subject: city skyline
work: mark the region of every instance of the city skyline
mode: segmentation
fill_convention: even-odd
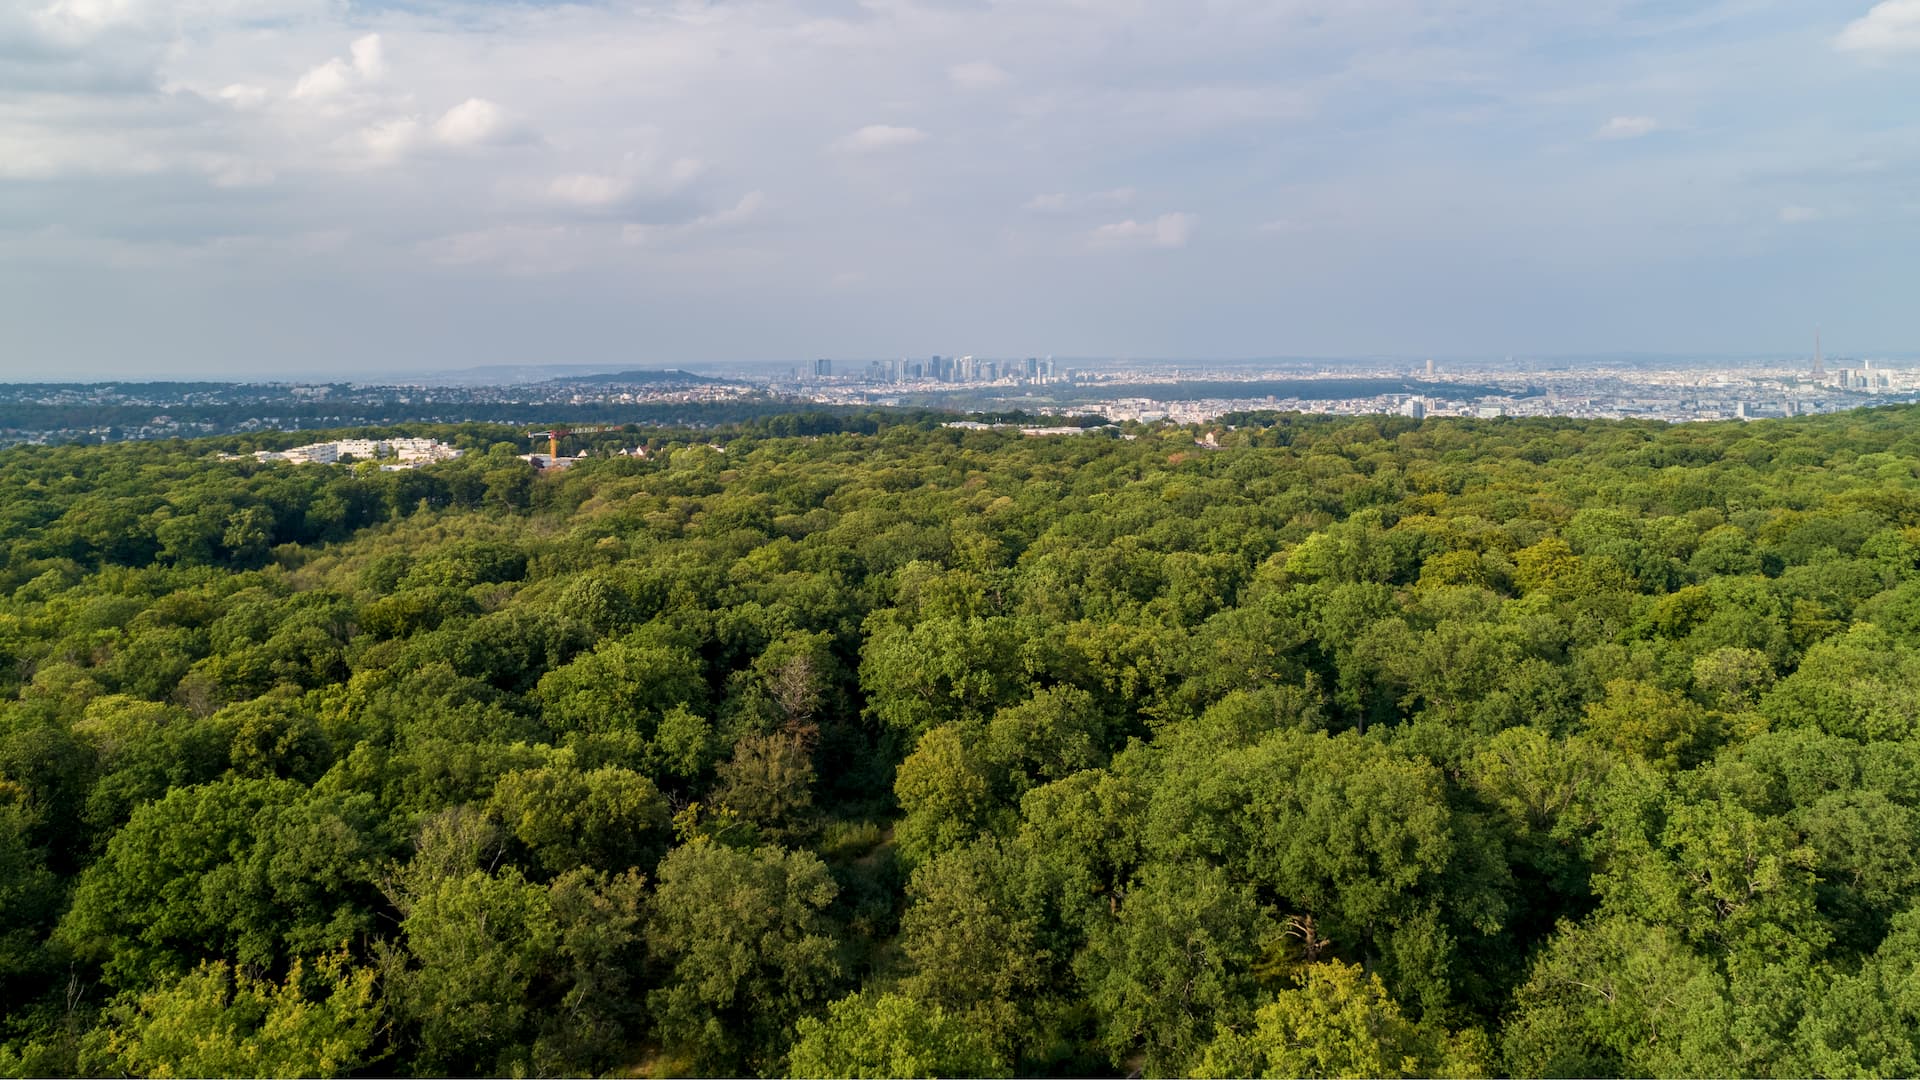
[[[711,367],[757,361],[928,356],[950,341],[982,357],[1547,356],[1617,353],[1794,356],[1820,324],[1828,356],[1903,356],[1920,349],[1906,294],[1920,275],[1919,151],[1900,103],[1920,97],[1920,2],[1723,0],[1540,6],[1509,0],[1173,4],[895,0],[604,5],[32,0],[0,15],[0,379],[270,377],[540,363]]]

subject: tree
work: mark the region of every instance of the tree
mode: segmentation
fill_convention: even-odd
[[[1811,995],[1794,1033],[1795,1050],[1808,1075],[1903,1076],[1920,1072],[1920,950],[1920,915],[1908,910],[1895,920],[1893,929],[1855,974],[1838,978],[1822,993]]]
[[[398,901],[405,915],[402,925],[408,966],[397,969],[397,956],[389,965],[396,1007],[416,1030],[418,1062],[434,1072],[506,1072],[526,1060],[524,1029],[531,1018],[531,989],[543,961],[556,950],[560,931],[546,890],[525,881],[516,868],[508,867],[496,876],[477,869],[459,876],[415,877]]]
[[[893,787],[905,815],[896,830],[896,842],[909,862],[922,861],[973,839],[984,829],[995,806],[985,766],[969,744],[972,740],[959,725],[947,724],[928,731],[900,767]]]
[[[1207,1048],[1193,1072],[1195,1076],[1350,1077],[1484,1076],[1484,1066],[1474,1039],[1455,1041],[1406,1019],[1377,976],[1356,966],[1336,961],[1312,964],[1294,977],[1295,987],[1282,991],[1255,1013],[1252,1025],[1244,1033],[1225,1028]]]
[[[1708,962],[1663,928],[1627,918],[1613,917],[1578,926],[1563,924],[1537,959],[1527,982],[1516,992],[1512,1013],[1503,1030],[1503,1057],[1512,1076],[1726,1075],[1738,1074],[1728,1036],[1733,1020],[1724,980]]]
[[[0,802],[0,918],[5,928],[0,930],[0,983],[10,987],[23,985],[22,980],[45,966],[46,958],[39,947],[43,937],[58,912],[63,898],[59,878],[48,868],[46,852],[33,843],[31,819],[21,805]],[[0,782],[0,792],[10,785]],[[0,1002],[6,1002],[11,995],[3,995]]]
[[[584,771],[574,766],[572,754],[561,750],[547,767],[505,773],[496,785],[488,806],[513,836],[530,850],[535,860],[551,875],[583,865],[618,872],[634,867],[647,868],[665,847],[669,810],[657,787],[643,775],[613,766]]]
[[[1108,725],[1091,694],[1075,687],[1063,686],[1040,691],[1024,703],[996,711],[986,730],[988,752],[996,763],[1020,776],[1019,788],[1060,779],[1075,773],[1104,765],[1108,754]]]
[[[1707,757],[1722,736],[1722,719],[1677,693],[1632,680],[1619,679],[1607,683],[1606,698],[1587,707],[1584,727],[1596,740],[1622,753],[1631,754],[1657,766],[1671,770],[1690,767]]]
[[[634,732],[648,739],[655,735],[661,717],[677,706],[700,706],[707,694],[697,658],[681,649],[614,641],[544,675],[533,695],[541,703],[548,725],[556,732],[618,733]]]
[[[371,800],[364,796],[302,798],[300,786],[289,781],[232,779],[173,791],[160,800],[143,805],[109,843],[104,857],[83,874],[59,933],[79,955],[104,963],[105,976],[114,985],[135,989],[163,976],[183,974],[202,960],[233,958],[247,964],[271,966],[290,952],[306,952],[353,936],[367,926],[373,867],[382,850],[370,832]]]
[[[1453,817],[1441,775],[1430,763],[1356,736],[1283,731],[1269,734],[1253,746],[1181,760],[1154,794],[1148,817],[1147,848],[1162,860],[1199,858],[1230,869],[1238,880],[1253,882],[1276,907],[1313,915],[1336,942],[1386,963],[1395,992],[1426,1007],[1444,1007],[1452,928],[1493,933],[1506,916],[1505,880],[1470,871],[1473,862],[1456,852]],[[1444,897],[1446,910],[1436,911],[1433,904]]]
[[[746,734],[736,743],[732,759],[718,767],[719,784],[714,791],[714,800],[759,825],[770,836],[785,838],[803,833],[813,802],[814,770],[811,753],[811,739],[805,731],[785,730],[772,734]]]
[[[901,918],[899,944],[909,971],[901,984],[908,994],[962,1019],[1002,1056],[1011,1061],[1020,1049],[1040,1043],[1046,1035],[1045,992],[1053,970],[1052,958],[1040,942],[1038,920],[1019,902],[1013,877],[1019,870],[1010,854],[988,841],[951,850],[915,868],[907,887],[909,905]]]
[[[1137,1052],[1144,1053],[1146,1071],[1157,1074],[1181,1073],[1193,1065],[1216,1025],[1240,1025],[1254,1009],[1251,963],[1269,929],[1249,889],[1231,884],[1223,871],[1203,863],[1187,864],[1150,864],[1130,889],[1117,918],[1095,931],[1076,967],[1100,1026],[1099,1040],[1116,1066]]]
[[[1005,1066],[973,1026],[940,1008],[897,993],[860,993],[833,1002],[825,1018],[803,1017],[797,1025],[797,1037],[786,1072],[797,1077],[973,1077],[1010,1075]]]
[[[773,1062],[791,1025],[809,1008],[825,1001],[841,974],[831,927],[823,913],[839,890],[825,866],[812,854],[764,847],[749,851],[699,841],[673,850],[662,862],[647,936],[651,955],[666,968],[666,983],[649,996],[660,1036],[671,1049],[690,1055],[702,1069],[728,1070],[747,1063],[767,1067]]]
[[[110,1025],[96,1031],[86,1053],[99,1067],[152,1077],[197,1076],[329,1077],[361,1071],[383,1057],[379,1045],[385,1015],[373,970],[353,967],[344,950],[309,961],[296,959],[283,982],[271,982],[220,961],[204,963],[182,977],[139,994],[123,995],[108,1011]]]

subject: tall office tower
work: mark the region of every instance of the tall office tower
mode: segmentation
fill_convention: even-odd
[[[817,377],[831,377],[832,371],[832,363],[830,359],[826,358],[820,358],[815,360],[814,365],[814,375]]]
[[[1434,360],[1428,359],[1425,363],[1425,375],[1430,378],[1435,374],[1435,365]]]
[[[1822,378],[1825,374],[1824,363],[1821,345],[1821,337],[1819,328],[1816,328],[1815,350],[1812,375],[1816,378]]]

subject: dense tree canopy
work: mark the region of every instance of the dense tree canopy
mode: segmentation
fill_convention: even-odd
[[[926,416],[780,417],[725,431],[606,433],[649,456],[588,458],[564,473],[534,474],[504,428],[445,429],[471,453],[417,472],[254,463],[237,440],[0,451],[0,1074],[530,1073],[1485,1075],[1914,1074],[1920,1053],[1920,408],[1739,424],[1238,416],[1214,429],[1136,426],[1052,439],[942,427]]]

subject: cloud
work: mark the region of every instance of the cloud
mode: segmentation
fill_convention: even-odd
[[[218,93],[218,97],[235,108],[245,109],[257,107],[265,103],[268,97],[268,91],[262,87],[240,83],[226,85]]]
[[[546,225],[504,225],[441,236],[418,245],[417,250],[432,261],[450,267],[493,265],[514,276],[535,276],[568,272],[581,266],[592,252],[593,243],[572,228]]]
[[[1059,214],[1091,210],[1113,209],[1131,205],[1137,195],[1137,191],[1129,186],[1084,194],[1052,193],[1037,195],[1024,204],[1023,209],[1036,213]]]
[[[379,34],[368,34],[354,40],[349,47],[351,59],[333,58],[307,71],[294,85],[291,95],[296,100],[322,100],[338,96],[360,85],[378,79],[385,71],[383,51]]]
[[[706,172],[706,163],[696,158],[682,157],[663,164],[652,154],[627,153],[618,172],[581,172],[557,176],[546,185],[545,194],[549,200],[568,207],[590,211],[604,211],[627,207],[649,199],[658,201],[683,192]]]
[[[549,196],[561,202],[585,208],[601,208],[614,205],[626,199],[634,187],[630,178],[584,173],[556,177],[548,187]]]
[[[290,96],[297,100],[309,100],[329,98],[345,92],[353,84],[352,69],[345,61],[335,58],[309,70],[295,83]]]
[[[421,141],[421,125],[416,119],[402,117],[377,122],[360,131],[360,141],[371,158],[379,162],[388,162],[402,157]]]
[[[376,79],[384,73],[385,67],[381,37],[377,33],[366,35],[353,41],[350,46],[353,69],[364,79]]]
[[[447,110],[434,125],[434,133],[441,142],[451,146],[474,146],[496,144],[514,140],[518,133],[499,106],[489,101],[475,97],[467,100]]]
[[[836,141],[835,147],[845,152],[860,153],[870,153],[914,145],[925,141],[929,136],[918,128],[877,124],[860,128]]]
[[[984,60],[954,65],[948,68],[948,76],[953,85],[961,90],[980,91],[996,89],[1009,83],[1012,79],[1008,72],[993,63]]]
[[[1132,219],[1100,226],[1091,233],[1091,241],[1094,246],[1104,248],[1150,248],[1169,249],[1185,247],[1188,242],[1197,219],[1195,215],[1183,212],[1173,212],[1145,222]]]
[[[1920,51],[1920,0],[1883,0],[1858,19],[1846,26],[1833,44],[1842,51],[1884,54],[1909,51]]]
[[[1600,126],[1594,134],[1594,138],[1604,140],[1620,140],[1638,138],[1652,133],[1660,129],[1660,124],[1655,118],[1644,116],[1615,116]]]
[[[361,276],[275,275],[268,245],[243,285],[296,311],[339,309],[365,288],[403,288],[419,254],[470,264],[496,332],[478,335],[393,313],[384,329],[428,335],[437,349],[507,350],[498,329],[522,318],[540,349],[600,348],[604,325],[630,327],[631,296],[646,294],[664,343],[699,356],[774,354],[791,343],[759,325],[824,319],[842,352],[970,340],[974,349],[1147,347],[1261,349],[1272,316],[1243,284],[1251,272],[1286,276],[1288,312],[1327,348],[1437,347],[1396,319],[1542,347],[1599,345],[1614,331],[1554,297],[1591,282],[1598,309],[1647,290],[1624,266],[1655,275],[1742,249],[1901,212],[1920,146],[1869,99],[1901,91],[1822,71],[1755,90],[1752,72],[1779,69],[1784,43],[1809,41],[1843,67],[1863,66],[1902,42],[1919,0],[1768,5],[1768,20],[1727,18],[1751,0],[1570,5],[1507,0],[1296,0],[1188,5],[1138,0],[857,0],[468,4],[277,0],[0,0],[0,311],[28,336],[0,364],[31,354],[101,365],[106,346],[64,348],[55,310],[83,310],[85,288],[23,273],[10,230],[56,223],[67,228],[76,267],[117,239],[150,246],[350,228]],[[1054,286],[1060,250],[1177,275],[1122,299],[1118,319],[1088,321],[1078,300],[1035,306],[1030,297]],[[216,314],[153,302],[157,332],[116,344],[158,371],[173,363],[242,366]],[[903,294],[942,295],[956,279],[980,283],[965,313],[906,305],[852,319],[791,305],[849,266]],[[556,334],[552,299],[479,286],[526,256],[606,273],[568,300],[569,337]],[[1461,298],[1408,271],[1472,247],[1504,302],[1455,317]],[[1869,291],[1916,268],[1891,234],[1864,237],[1891,254],[1835,265]],[[1221,316],[1179,326],[1141,298],[1172,293]],[[128,287],[215,296],[219,282],[190,270]],[[1692,348],[1705,321],[1683,313],[1648,322]],[[1811,224],[1781,223],[1786,202],[1819,209]],[[1654,132],[1617,146],[1586,141],[1630,136],[1638,112]],[[1883,160],[1880,172],[1841,174],[1832,163]],[[1571,138],[1627,162],[1561,152]],[[1745,347],[1748,323],[1728,319],[1729,349]],[[766,109],[764,87],[779,86],[783,108]],[[1723,222],[1712,239],[1682,223]],[[1770,277],[1746,280],[1777,303]]]
[[[1789,205],[1781,208],[1778,213],[1778,219],[1781,223],[1790,225],[1810,223],[1820,220],[1826,216],[1823,211],[1816,208],[1798,205]]]
[[[690,224],[696,227],[726,228],[743,224],[757,217],[765,204],[766,200],[763,192],[756,190],[747,193],[732,207],[698,218]]]
[[[767,202],[763,192],[756,190],[744,194],[733,206],[701,215],[689,221],[677,224],[626,224],[621,231],[621,242],[631,246],[648,245],[662,240],[710,231],[736,228],[757,218]]]

